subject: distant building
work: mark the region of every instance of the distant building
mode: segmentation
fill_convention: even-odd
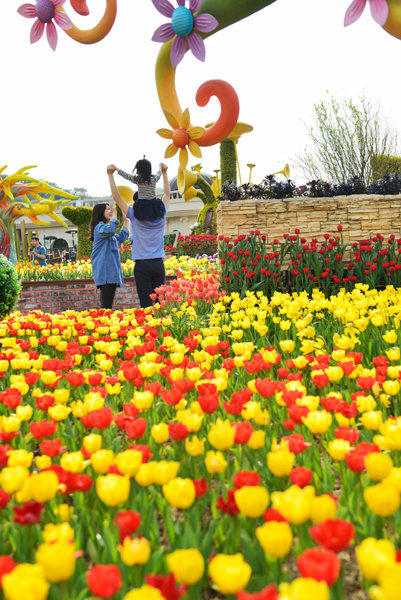
[[[76,228],[61,215],[61,208],[57,208],[56,212],[66,223],[69,227],[67,230],[49,217],[45,216],[40,220],[49,222],[48,226],[40,225],[36,225],[27,218],[23,217],[16,221],[17,229],[21,233],[22,221],[25,220],[25,228],[27,233],[29,231],[37,233],[41,243],[45,246],[49,254],[54,253],[54,258],[58,258],[61,252],[76,244],[77,240]],[[177,177],[173,177],[170,182],[171,195],[165,233],[175,233],[185,235],[191,234],[191,226],[196,223],[198,214],[200,210],[203,206],[203,202],[197,198],[193,198],[187,203],[179,193],[177,187]],[[92,197],[82,196],[80,199],[71,201],[68,206],[83,206],[91,208],[96,204],[110,201],[112,196],[100,197]],[[212,182],[209,175],[202,173],[202,176],[210,183]],[[162,190],[157,189],[159,198],[162,194]]]

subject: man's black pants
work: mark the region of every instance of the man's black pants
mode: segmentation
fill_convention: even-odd
[[[165,270],[163,258],[156,258],[154,259],[150,259],[136,260],[134,270],[134,274],[136,282],[136,286],[141,308],[152,306],[153,302],[149,295],[154,293],[156,288],[164,284],[165,282]]]

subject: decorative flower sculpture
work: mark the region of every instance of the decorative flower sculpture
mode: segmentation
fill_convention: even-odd
[[[389,8],[387,0],[370,0],[370,8],[373,19],[380,25],[383,26],[387,20],[389,15]],[[347,26],[355,22],[362,14],[365,8],[367,0],[353,0],[346,12],[344,20],[344,26]]]
[[[70,0],[71,5],[74,10],[79,14],[85,16],[89,15],[89,10],[87,5],[86,0]]]
[[[198,31],[204,33],[213,31],[219,23],[213,15],[205,13],[194,16],[199,10],[203,0],[190,0],[188,9],[185,5],[185,0],[177,0],[177,9],[167,0],[152,0],[155,7],[162,15],[171,18],[171,23],[161,25],[154,33],[152,40],[158,42],[167,42],[176,36],[172,45],[170,55],[172,67],[175,68],[181,61],[187,49],[187,41],[191,51],[195,57],[202,61],[205,61],[205,46],[202,38]]]
[[[38,41],[42,36],[46,25],[46,34],[50,47],[55,51],[58,39],[57,31],[54,22],[62,29],[66,30],[74,28],[71,20],[61,8],[66,0],[37,0],[35,5],[31,4],[24,4],[20,6],[17,12],[23,16],[29,18],[36,18],[31,30],[30,39],[31,43]],[[77,6],[80,4],[76,2]],[[85,7],[80,6],[81,9]]]
[[[182,117],[181,126],[175,117],[168,112],[164,111],[165,116],[173,131],[166,129],[160,129],[156,132],[165,139],[171,139],[172,143],[167,148],[165,154],[165,158],[170,158],[180,151],[179,158],[180,168],[184,170],[188,162],[188,152],[186,146],[194,156],[198,157],[202,156],[200,148],[198,144],[193,140],[199,139],[203,134],[205,130],[201,127],[194,127],[190,128],[190,114],[188,109],[185,109]]]

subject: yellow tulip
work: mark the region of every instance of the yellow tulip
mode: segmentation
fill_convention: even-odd
[[[40,545],[36,552],[36,562],[43,567],[47,578],[50,582],[55,583],[67,580],[73,575],[75,567],[75,549],[73,544],[61,539],[53,543],[45,543]]]
[[[393,467],[393,462],[390,456],[391,455],[375,452],[368,454],[365,458],[365,467],[367,471],[370,478],[375,481],[381,481],[387,477],[388,477]]]
[[[314,497],[314,490],[313,486],[308,486],[302,489],[297,486],[292,486],[283,492],[272,492],[271,497],[273,507],[277,509],[283,516],[286,519],[292,523],[299,524],[304,522],[310,518],[312,507],[312,500]]]
[[[330,441],[328,445],[328,452],[333,460],[338,461],[344,460],[345,455],[351,450],[351,446],[349,442],[345,440],[340,439],[336,439]]]
[[[24,563],[20,563],[11,572],[4,575],[2,579],[2,587],[6,600],[46,600],[48,595],[49,588],[49,584],[46,579],[44,570],[42,566]]]
[[[266,489],[260,486],[244,486],[234,492],[235,502],[240,511],[245,517],[256,518],[260,517],[265,511],[269,502],[269,495]]]
[[[265,431],[261,430],[254,430],[251,435],[251,436],[248,441],[247,446],[252,449],[255,450],[262,448],[265,444]]]
[[[93,434],[93,433],[88,435],[83,438],[83,445],[86,451],[92,454],[101,448],[102,440],[102,436],[99,434]]]
[[[386,342],[391,344],[395,344],[398,338],[398,336],[395,330],[387,330],[382,336],[382,337]]]
[[[205,440],[201,440],[195,435],[190,438],[189,437],[185,439],[185,449],[188,454],[193,457],[201,455],[204,453]]]
[[[401,355],[400,348],[398,347],[393,347],[395,348],[390,348],[390,349],[386,351],[387,358],[391,361],[393,361],[395,362],[400,360]]]
[[[293,541],[293,536],[291,528],[289,524],[285,522],[269,521],[256,529],[256,536],[264,551],[271,556],[277,558],[281,558],[287,555],[291,549]]]
[[[400,497],[400,493],[396,487],[390,484],[382,483],[377,484],[377,485],[369,487],[364,490],[364,499],[370,510],[376,514],[383,517],[389,516],[395,513],[398,509],[401,502]]]
[[[110,467],[114,461],[114,452],[109,449],[99,449],[92,453],[90,460],[92,467],[96,473],[103,474],[108,473]]]
[[[28,468],[31,466],[33,458],[33,452],[29,452],[23,448],[18,450],[11,450],[8,454],[8,459],[7,466],[10,467],[22,466]]]
[[[167,562],[169,569],[174,575],[175,579],[178,583],[190,586],[198,582],[203,575],[205,567],[205,562],[202,554],[196,548],[177,550],[167,555]]]
[[[18,466],[14,467],[4,467],[0,473],[0,485],[3,490],[9,494],[11,494],[21,490],[26,480],[29,476],[29,472],[27,468],[22,466]]]
[[[363,426],[367,429],[373,431],[379,430],[382,424],[382,411],[371,411],[369,412],[364,412],[360,420]]]
[[[154,484],[154,463],[150,462],[151,463],[142,463],[138,471],[135,476],[135,480],[140,486],[145,487]]]
[[[180,464],[178,461],[161,461],[149,463],[153,471],[153,482],[159,485],[163,485],[167,483],[176,477]]]
[[[267,456],[267,465],[272,474],[278,477],[284,477],[289,475],[294,465],[295,461],[295,455],[291,452],[285,449],[279,449],[272,452],[269,452]]]
[[[228,463],[224,457],[223,453],[219,451],[207,451],[205,459],[205,464],[206,468],[209,473],[222,473],[225,469]]]
[[[175,478],[163,485],[163,494],[169,503],[176,508],[181,509],[189,508],[193,503],[196,497],[195,486],[191,479]]]
[[[336,515],[337,507],[335,500],[330,496],[326,494],[322,494],[324,495],[312,497],[311,506],[311,518],[313,523],[316,524],[321,523],[329,519],[334,519]]]
[[[302,418],[303,422],[313,434],[322,434],[327,432],[331,425],[332,421],[332,415],[328,412],[324,410],[320,411],[310,411],[307,416]]]
[[[384,539],[376,539],[372,537],[364,539],[356,549],[356,556],[363,575],[368,579],[376,582],[384,566],[392,565],[396,563],[396,549],[391,541]]]
[[[99,498],[108,506],[116,506],[124,502],[128,499],[130,490],[130,481],[128,477],[125,477],[114,474],[109,474],[96,479],[96,491]]]
[[[384,392],[390,396],[396,396],[400,390],[401,385],[399,381],[397,380],[387,380],[383,382],[382,387]]]
[[[142,454],[140,451],[133,449],[129,449],[125,451],[117,454],[115,462],[119,471],[125,475],[132,477],[137,473],[142,463]]]
[[[73,473],[79,473],[83,471],[85,467],[83,454],[79,451],[76,452],[66,453],[62,455],[60,460],[60,464],[62,468]]]
[[[226,595],[233,595],[240,590],[245,588],[251,576],[252,571],[250,565],[244,561],[242,554],[238,553],[233,555],[218,554],[209,562],[209,575],[219,592]]]
[[[234,445],[235,433],[235,428],[231,426],[230,421],[222,421],[219,417],[215,424],[211,425],[208,435],[208,439],[211,445],[218,450],[226,450],[230,448]]]
[[[21,405],[16,408],[16,415],[19,420],[23,422],[29,421],[31,419],[33,412],[33,408],[29,405]]]
[[[122,544],[117,547],[120,553],[121,559],[126,565],[131,566],[137,564],[147,564],[151,554],[151,549],[149,541],[143,537],[139,537],[135,538],[125,537]]]
[[[311,578],[297,578],[289,584],[288,583],[284,584],[279,585],[280,597],[284,600],[329,600],[330,596],[329,588],[325,582],[316,580]]]
[[[169,440],[169,431],[168,424],[166,423],[159,423],[161,424],[156,424],[152,426],[151,431],[151,435],[155,442],[159,444],[163,444]]]
[[[400,562],[395,564],[389,565],[384,566],[381,570],[379,574],[379,583],[382,591],[384,595],[385,600],[398,600],[400,596],[401,582],[401,566]]]
[[[59,481],[57,475],[52,471],[43,471],[41,472],[32,474],[29,480],[32,499],[38,502],[44,503],[47,502],[55,497],[58,491],[59,485]]]
[[[137,588],[129,592],[124,596],[123,600],[165,600],[165,598],[158,589],[150,585],[144,584],[141,588]]]
[[[60,540],[70,543],[74,540],[74,531],[68,522],[64,522],[60,524],[56,524],[50,523],[46,524],[43,531],[43,535],[44,541],[48,544],[50,544]]]

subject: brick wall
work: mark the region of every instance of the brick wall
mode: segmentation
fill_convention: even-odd
[[[331,198],[295,198],[280,200],[264,200],[224,201],[219,204],[217,210],[217,225],[218,233],[231,238],[248,233],[252,230],[260,230],[262,234],[267,234],[269,243],[275,239],[282,241],[284,233],[293,233],[295,228],[300,228],[300,235],[309,240],[314,236],[321,242],[324,233],[337,234],[337,225],[343,225],[343,234],[345,242],[355,242],[372,237],[375,233],[381,232],[386,238],[390,233],[400,237],[401,231],[401,196],[354,195]]]
[[[22,289],[16,309],[24,313],[35,310],[40,310],[44,312],[55,313],[70,310],[82,311],[100,307],[100,300],[99,293],[92,279],[79,279],[75,280],[66,280],[22,282]],[[132,308],[139,308],[139,301],[136,289],[134,277],[124,277],[124,288],[117,288],[113,309],[122,310]],[[167,277],[166,282],[172,281],[173,277]]]

